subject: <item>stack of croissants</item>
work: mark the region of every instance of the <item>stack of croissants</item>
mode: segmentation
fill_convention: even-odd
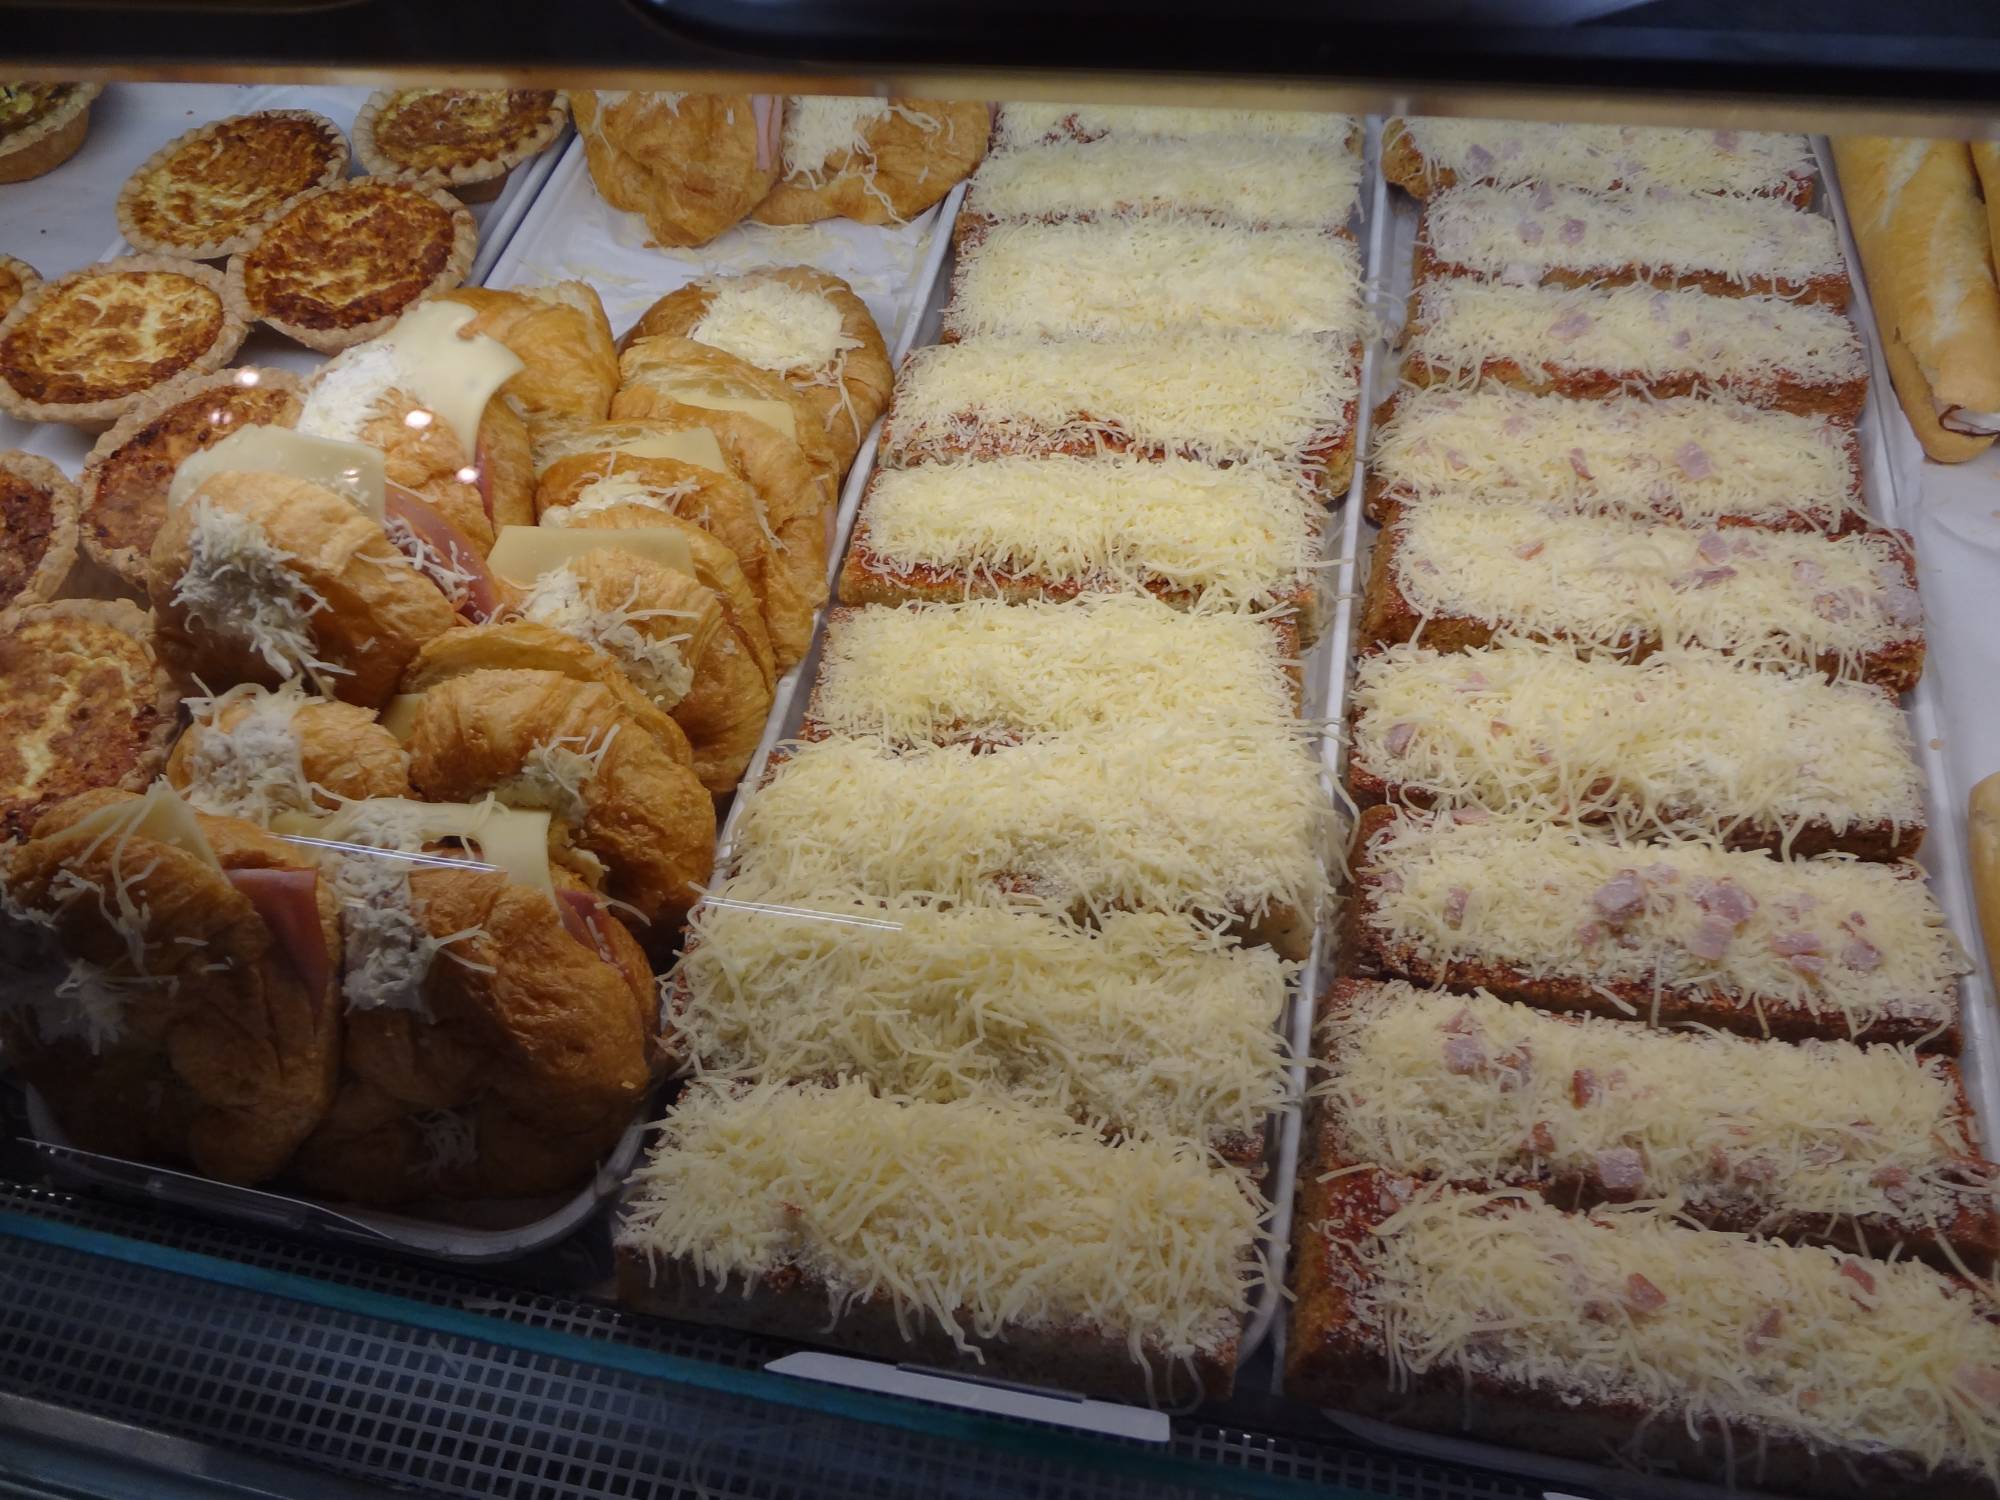
[[[0,858],[8,958],[36,998],[6,1011],[0,1044],[76,1146],[361,1203],[536,1197],[574,1190],[613,1147],[665,1066],[654,976],[712,868],[719,799],[734,790],[762,735],[777,678],[804,655],[821,604],[840,482],[891,393],[891,364],[869,310],[838,277],[789,266],[693,283],[661,299],[616,343],[597,293],[580,281],[518,291],[463,289],[416,307],[385,337],[341,353],[308,384],[283,428],[241,428],[181,463],[159,521],[147,577],[158,656],[185,692],[186,726],[149,791],[99,790],[57,805]]]

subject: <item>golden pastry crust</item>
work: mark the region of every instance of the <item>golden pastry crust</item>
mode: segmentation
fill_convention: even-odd
[[[319,678],[318,688],[345,701],[379,708],[423,643],[453,626],[453,610],[436,587],[390,542],[381,525],[329,490],[287,476],[226,471],[209,477],[161,526],[151,554],[148,585],[155,608],[162,656],[215,691],[247,682],[271,687],[296,677]],[[219,574],[227,584],[220,590],[205,585]],[[271,611],[253,619],[253,606]]]
[[[672,712],[691,689],[698,666],[724,621],[720,602],[694,577],[624,549],[603,549],[580,555],[560,570],[574,587],[566,592],[592,620],[575,619],[559,594],[546,587],[557,575],[545,574],[523,597],[520,613],[531,621],[563,628],[606,651],[660,710]]]
[[[364,104],[354,123],[355,151],[365,170],[371,174],[412,177],[451,189],[463,201],[483,201],[497,195],[511,168],[546,149],[562,131],[568,119],[568,98],[562,91],[521,89],[485,90],[418,88],[376,91]]]
[[[155,390],[182,374],[211,372],[228,362],[242,342],[248,326],[230,307],[222,277],[213,269],[191,261],[136,255],[95,264],[29,289],[0,324],[0,409],[25,420],[61,422],[94,431],[107,427]]]
[[[0,321],[4,319],[26,293],[42,281],[40,274],[28,263],[0,253]]]
[[[828,513],[836,509],[843,470],[832,440],[813,405],[783,379],[725,351],[684,338],[660,336],[640,339],[630,344],[619,357],[622,387],[611,406],[616,419],[646,419],[666,406],[690,406],[705,412],[714,409],[693,398],[700,395],[718,400],[749,400],[771,403],[790,415],[789,430],[757,416],[751,418],[802,454],[810,468]]]
[[[80,148],[88,132],[90,107],[101,91],[101,85],[77,83],[35,84],[0,84],[0,185],[27,180],[47,173],[70,158]]]
[[[274,810],[331,813],[347,800],[410,797],[407,753],[371,710],[329,699],[309,698],[286,706],[285,730],[309,795],[302,806]],[[218,744],[277,696],[255,686],[245,686],[203,703],[190,699],[191,723],[174,744],[164,772],[169,782],[199,809],[262,822],[251,807],[227,806],[235,790],[218,775]]]
[[[537,443],[547,434],[605,420],[619,383],[617,352],[598,292],[581,281],[565,281],[545,287],[508,290],[462,287],[442,294],[443,298],[473,308],[476,315],[460,336],[486,334],[499,340],[523,360],[524,368],[509,379],[499,394],[521,415]]]
[[[751,95],[708,95],[631,92],[619,94],[580,91],[571,99],[578,132],[584,143],[590,175],[600,195],[613,207],[642,215],[656,243],[669,248],[705,245],[739,222],[771,191],[779,176],[779,156],[768,136],[760,140],[760,109]]]
[[[599,685],[611,693],[620,712],[658,741],[676,764],[691,765],[693,756],[685,733],[670,715],[639,690],[612,656],[597,647],[552,627],[523,619],[458,628],[427,642],[405,672],[399,692],[420,695],[458,676],[477,671],[522,670],[556,673],[577,682]]]
[[[785,671],[805,656],[814,626],[814,609],[782,562],[755,491],[741,478],[674,459],[637,457],[608,446],[600,450],[569,453],[546,467],[537,485],[536,502],[542,525],[577,526],[601,508],[675,516],[698,525],[734,554],[764,621],[777,671]]]
[[[359,1202],[403,1203],[426,1198],[531,1197],[575,1186],[627,1128],[650,1083],[657,1003],[644,955],[617,921],[593,920],[594,947],[572,935],[549,897],[489,870],[424,868],[409,877],[414,906],[433,938],[466,933],[449,947],[462,963],[441,957],[430,965],[422,991],[430,1020],[406,1010],[378,1009],[349,1014],[342,1085],[324,1122],[294,1156],[290,1177],[311,1192]],[[558,888],[576,889],[557,871]]]
[[[195,128],[160,148],[126,180],[115,206],[119,227],[127,241],[142,252],[215,260],[243,249],[298,194],[337,183],[345,177],[349,159],[348,143],[332,120],[307,110],[269,110],[231,117]]]
[[[2,1023],[10,1061],[44,1094],[71,1141],[89,1150],[181,1162],[224,1181],[255,1183],[275,1175],[323,1115],[332,1095],[340,1048],[335,986],[340,940],[333,895],[300,852],[238,819],[196,816],[221,869],[180,848],[135,833],[114,841],[74,828],[80,818],[108,804],[135,800],[130,792],[102,791],[71,799],[43,816],[29,841],[12,849],[4,870],[8,895],[28,909],[50,914],[58,963],[82,959],[113,985],[122,999],[89,1030],[80,1024],[81,1000],[10,1014]],[[229,875],[247,871],[293,872],[296,889],[309,889],[321,952],[317,964],[302,962]],[[99,891],[121,890],[126,900],[64,899],[78,880]]]
[[[771,268],[691,283],[656,301],[625,335],[621,348],[648,337],[684,337],[722,349],[779,376],[819,412],[843,474],[852,463],[865,434],[886,409],[893,390],[894,374],[884,340],[866,305],[840,277],[805,266]],[[827,303],[839,314],[841,341],[850,345],[827,359],[782,354],[783,364],[745,343],[732,344],[726,330],[705,330],[704,323],[720,295],[773,283]]]
[[[478,230],[470,211],[441,188],[395,178],[370,177],[349,180],[295,196],[227,265],[227,286],[233,308],[244,321],[261,321],[310,348],[332,353],[382,334],[412,305],[464,281],[477,249]]]
[[[176,727],[180,690],[156,653],[154,630],[145,612],[126,601],[65,600],[21,608],[0,622],[0,838],[22,838],[44,810],[65,799],[96,788],[142,789],[158,774]]]
[[[991,129],[991,111],[985,103],[914,99],[890,99],[883,114],[856,124],[855,144],[832,148],[818,163],[794,162],[794,129],[789,121],[786,136],[786,175],[751,213],[756,222],[774,225],[795,225],[842,217],[870,224],[903,223],[940,202],[984,158]]]
[[[606,688],[556,672],[505,669],[475,671],[450,678],[424,692],[409,738],[411,781],[421,797],[435,801],[476,801],[491,793],[509,805],[547,809],[558,845],[582,851],[584,869],[601,868],[605,891],[650,923],[664,919],[676,930],[712,873],[716,825],[712,800],[691,770],[621,712],[616,696]],[[571,759],[564,774],[537,770],[565,754]]]
[[[0,621],[5,621],[16,608],[48,602],[54,598],[66,580],[77,555],[80,500],[77,489],[56,465],[23,451],[0,451]]]
[[[82,503],[81,537],[84,553],[143,595],[151,546],[164,517],[173,474],[187,457],[248,425],[293,426],[302,404],[303,386],[296,375],[275,369],[242,368],[181,376],[147,395],[99,437],[86,460],[78,485]]]

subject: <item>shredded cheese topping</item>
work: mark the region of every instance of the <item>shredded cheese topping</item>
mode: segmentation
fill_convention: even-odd
[[[1318,229],[1252,229],[1181,216],[1161,214],[1110,220],[1002,223],[961,245],[944,329],[963,338],[998,334],[1077,337],[1199,329],[1241,329],[1288,334],[1356,332],[1360,322],[1360,256],[1352,238]]]
[[[1362,859],[1368,923],[1388,948],[1411,950],[1442,965],[1462,961],[1516,972],[1529,981],[1582,978],[1603,987],[1630,986],[1653,996],[1712,988],[1748,1000],[1762,1019],[1776,1006],[1839,1019],[1857,1036],[1889,1017],[1945,1027],[1957,1017],[1956,983],[1968,964],[1917,868],[1834,857],[1782,861],[1763,851],[1727,851],[1701,842],[1632,843],[1611,830],[1553,826],[1532,810],[1463,822],[1450,815],[1404,815],[1370,841]]]
[[[1108,136],[1138,136],[1180,142],[1216,137],[1293,138],[1310,141],[1323,148],[1351,149],[1359,127],[1355,116],[1313,112],[1078,104],[1008,103],[1000,106],[994,144],[999,150],[1071,140],[1093,141]]]
[[[1159,140],[1117,135],[1091,143],[1064,142],[990,153],[973,177],[965,202],[966,212],[998,219],[1070,218],[1112,214],[1178,212],[1208,215],[1261,227],[1344,225],[1357,204],[1362,162],[1352,151],[1328,148],[1316,140],[1279,137],[1200,137],[1164,145]]]
[[[884,99],[818,96],[795,96],[787,99],[783,135],[783,157],[786,173],[816,181],[835,157],[870,157],[866,170],[873,173],[872,154],[867,137],[868,128],[890,117],[892,113],[934,133],[942,127],[937,119]]]
[[[920,1322],[936,1322],[964,1352],[1013,1331],[1075,1330],[1126,1338],[1135,1361],[1180,1360],[1230,1347],[1262,1273],[1254,1249],[1263,1202],[1243,1178],[1208,1166],[1190,1145],[1140,1139],[1109,1142],[1057,1112],[986,1098],[931,1102],[876,1097],[858,1080],[826,1089],[762,1084],[738,1091],[696,1083],[662,1124],[659,1143],[631,1180],[632,1201],[616,1238],[621,1250],[688,1262],[701,1282],[754,1281],[792,1266],[825,1283],[831,1319],[861,1300],[888,1302],[907,1337]]]
[[[691,688],[694,672],[682,649],[687,635],[658,635],[639,627],[652,620],[679,617],[678,612],[664,609],[635,609],[631,597],[620,607],[601,607],[583,594],[581,582],[566,564],[539,574],[517,609],[521,618],[555,628],[601,648],[614,657],[645,694],[668,707],[678,703]]]
[[[572,503],[545,512],[540,518],[539,525],[561,528],[571,526],[589,517],[623,506],[634,505],[671,515],[678,513],[679,503],[702,488],[698,480],[690,479],[667,485],[654,484],[628,475],[614,475],[608,478],[593,481],[579,489]]]
[[[1387,494],[1472,506],[1523,499],[1637,517],[1679,518],[1695,525],[1730,517],[1776,526],[1801,516],[1820,529],[1832,529],[1861,508],[1848,431],[1827,418],[1765,410],[1726,398],[1617,396],[1589,401],[1535,395],[1496,385],[1473,389],[1404,388],[1391,415],[1373,430],[1369,472]]]
[[[586,788],[601,768],[603,761],[622,725],[614,723],[608,730],[538,742],[530,750],[519,772],[492,790],[495,798],[507,807],[546,810],[563,823],[580,826],[587,814]]]
[[[307,780],[293,721],[310,700],[295,683],[273,692],[245,684],[217,697],[186,699],[192,719],[190,751],[182,763],[189,779],[182,794],[193,807],[209,814],[240,817],[266,827],[279,812],[313,812],[336,799]],[[223,713],[243,704],[248,708],[226,729],[218,726]]]
[[[1435,194],[1426,204],[1419,237],[1445,265],[1511,281],[1537,281],[1549,272],[1712,274],[1737,284],[1783,282],[1799,285],[1818,278],[1846,277],[1835,221],[1772,198],[1643,194],[1607,195],[1570,188],[1467,185]]]
[[[322,690],[329,678],[347,674],[348,669],[320,659],[308,620],[326,606],[328,602],[287,567],[296,557],[273,544],[258,522],[197,494],[189,543],[189,562],[170,596],[192,627],[209,631],[254,650],[275,672],[288,679],[302,675]]]
[[[1186,334],[1054,342],[1008,337],[921,348],[910,355],[898,379],[892,422],[897,457],[946,456],[969,446],[1034,451],[1078,445],[1094,448],[1125,441],[1145,449],[1216,461],[1257,457],[1301,465],[1307,450],[1347,435],[1358,393],[1358,367],[1352,346],[1332,337],[1261,334]]]
[[[1406,644],[1361,658],[1355,680],[1354,756],[1397,788],[1425,793],[1442,803],[1536,808],[1551,816],[1609,816],[1635,823],[1722,831],[1743,825],[1793,831],[1806,822],[1824,822],[1837,833],[1871,825],[1924,826],[1922,783],[1904,719],[1892,698],[1873,687],[1768,671],[1701,653],[1662,652],[1636,665],[1605,656],[1579,660],[1568,647],[1505,639],[1489,647],[1450,655]]]
[[[1111,913],[1094,929],[1032,902],[950,907],[915,895],[879,900],[859,890],[833,886],[802,890],[738,879],[716,888],[694,915],[679,975],[685,993],[668,1018],[701,1070],[773,1078],[862,1077],[879,1090],[929,1100],[1003,1096],[1127,1132],[1205,1140],[1261,1137],[1265,1118],[1286,1099],[1286,1050],[1277,1028],[1292,967],[1262,947],[1246,947],[1182,917],[1150,912]]]
[[[1399,121],[1431,171],[1448,170],[1460,181],[1511,185],[1540,182],[1601,192],[1617,189],[1644,192],[1783,195],[1815,172],[1808,138],[1798,135],[1427,118],[1405,118]]]
[[[858,609],[829,624],[809,714],[816,723],[841,734],[877,734],[898,742],[1093,729],[1140,723],[1284,725],[1293,718],[1296,689],[1270,623],[1253,616],[1184,613],[1143,596],[1102,596],[1070,604],[985,602]]]
[[[1863,1048],[1844,1042],[1768,1043],[1710,1032],[1665,1032],[1627,1021],[1559,1018],[1484,995],[1460,996],[1389,982],[1365,986],[1318,1031],[1327,1074],[1313,1091],[1326,1102],[1342,1160],[1423,1178],[1493,1186],[1582,1183],[1623,1198],[1681,1198],[1744,1228],[1876,1214],[1909,1228],[1949,1229],[1962,1211],[1992,1212],[1994,1193],[1975,1163],[1956,1073],[1946,1062],[1887,1046]]]
[[[1581,517],[1524,502],[1496,502],[1476,507],[1422,504],[1403,512],[1394,531],[1393,581],[1418,615],[1471,618],[1500,628],[1624,649],[1656,642],[1693,645],[1767,660],[1813,663],[1830,658],[1845,676],[1861,677],[1866,656],[1920,635],[1921,606],[1903,571],[1904,545],[1893,533],[1876,532],[1835,539],[1804,532],[1768,532],[1739,527],[1705,532],[1610,517]]]
[[[1692,377],[1699,385],[1755,394],[1784,379],[1827,388],[1867,379],[1866,354],[1855,326],[1838,310],[1819,304],[1796,303],[1772,296],[1715,297],[1696,289],[1655,289],[1644,285],[1592,288],[1517,285],[1446,277],[1421,285],[1407,354],[1445,372],[1471,378],[1490,362],[1512,362],[1529,371],[1603,372],[1627,382]]]
[[[689,332],[693,340],[719,349],[773,373],[795,370],[819,371],[838,362],[846,351],[860,346],[861,341],[845,334],[841,311],[826,299],[778,280],[737,280],[715,287],[705,313]]]
[[[736,842],[742,870],[796,887],[855,884],[885,896],[925,893],[961,902],[982,900],[1001,888],[1032,890],[1061,905],[1097,913],[1129,908],[1192,911],[1222,923],[1287,907],[1311,918],[1330,888],[1322,855],[1337,822],[1297,726],[1147,725],[1041,738],[985,753],[963,744],[890,752],[879,741],[836,738],[804,746],[742,804]]]
[[[1223,469],[1172,456],[1155,461],[1108,455],[1013,457],[977,463],[945,462],[878,471],[867,492],[857,544],[872,562],[900,572],[929,569],[962,574],[968,591],[1021,578],[1076,591],[1161,591],[1224,607],[1248,608],[1276,601],[1311,586],[1319,560],[1324,509],[1279,467],[1250,461]]]
[[[1855,1262],[1837,1252],[1679,1227],[1666,1214],[1633,1209],[1578,1216],[1540,1204],[1447,1191],[1420,1196],[1363,1240],[1359,1314],[1383,1341],[1396,1382],[1436,1371],[1490,1378],[1571,1401],[1624,1405],[1676,1427],[1723,1421],[1825,1449],[1908,1454],[1928,1468],[1948,1466],[2000,1477],[2000,1410],[1991,1397],[2000,1373],[2000,1331],[1987,1298],[1918,1263]]]

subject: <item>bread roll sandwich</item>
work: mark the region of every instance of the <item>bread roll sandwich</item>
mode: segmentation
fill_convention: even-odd
[[[71,1142],[90,1151],[184,1166],[225,1181],[251,1185],[272,1178],[320,1121],[332,1096],[340,1048],[334,976],[341,954],[334,897],[307,856],[243,820],[197,815],[162,781],[142,795],[107,789],[72,798],[44,814],[26,842],[0,847],[0,904],[8,918],[9,1004],[0,1022],[9,1062],[42,1093]]]
[[[779,376],[817,409],[843,471],[852,463],[863,437],[888,404],[894,378],[883,339],[866,305],[841,278],[805,265],[765,269],[690,283],[652,304],[623,339],[624,346],[649,337],[680,337],[713,347]]]
[[[1985,450],[2000,431],[2000,297],[1972,153],[1964,143],[1851,137],[1835,139],[1833,150],[1896,393],[1928,456],[1940,462],[1962,462]]]
[[[291,1162],[288,1179],[311,1192],[360,1202],[395,1203],[428,1198],[518,1198],[563,1191],[588,1175],[626,1127],[652,1076],[655,1002],[651,972],[635,941],[581,884],[548,864],[548,814],[509,810],[492,801],[474,805],[373,800],[350,804],[332,819],[303,824],[319,839],[347,846],[325,856],[324,877],[340,898],[346,950],[341,982],[346,1034],[342,1076],[328,1113]]]
[[[499,387],[500,400],[525,421],[538,446],[548,433],[604,420],[619,383],[616,346],[598,293],[584,282],[572,280],[545,286],[502,290],[468,287],[457,288],[440,298],[471,308],[476,316],[461,331],[463,336],[483,334],[501,341],[522,361],[522,367]]]
[[[348,800],[408,796],[408,755],[371,710],[335,700],[308,696],[295,681],[273,691],[248,683],[214,697],[186,699],[192,721],[173,747],[166,768],[167,779],[199,812],[236,817],[267,827],[281,814],[330,814]]]
[[[781,96],[737,94],[709,95],[623,91],[596,93],[582,89],[571,94],[571,107],[593,181],[600,195],[613,207],[642,215],[655,243],[670,248],[707,244],[743,219],[777,183],[780,174],[783,103]]]

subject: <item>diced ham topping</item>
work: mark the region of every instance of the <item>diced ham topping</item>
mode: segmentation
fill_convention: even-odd
[[[1446,925],[1455,930],[1461,926],[1466,912],[1470,893],[1464,888],[1455,886],[1448,891],[1443,910],[1443,918]]]
[[[1737,570],[1730,565],[1692,570],[1673,579],[1673,587],[1682,591],[1703,589],[1729,580],[1737,576]]]
[[[1725,917],[1704,914],[1685,946],[1694,957],[1713,962],[1724,957],[1735,935],[1735,926]]]
[[[1501,1092],[1510,1092],[1522,1086],[1528,1081],[1531,1071],[1531,1052],[1527,1043],[1522,1042],[1501,1053],[1495,1060],[1495,1066],[1503,1073],[1497,1084]]]
[[[1454,447],[1446,447],[1444,457],[1448,467],[1455,471],[1462,471],[1469,467],[1464,454]]]
[[[1512,549],[1515,556],[1522,560],[1531,560],[1541,554],[1545,548],[1545,541],[1539,537],[1526,542],[1519,544]]]
[[[1586,227],[1583,221],[1575,218],[1565,218],[1559,232],[1559,237],[1563,243],[1570,245],[1580,244],[1585,237]]]
[[[1675,333],[1670,342],[1673,347],[1680,350],[1690,349],[1692,340],[1689,330],[1682,330]],[[1689,478],[1699,478],[1703,475],[1690,474]]]
[[[1702,879],[1692,883],[1690,889],[1694,900],[1703,911],[1723,918],[1735,926],[1741,926],[1757,911],[1758,903],[1754,897],[1727,879],[1713,881]]]
[[[1599,1081],[1593,1069],[1578,1069],[1573,1072],[1571,1083],[1571,1097],[1573,1105],[1578,1108],[1583,1108],[1599,1097],[1600,1089]]]
[[[1636,1148],[1618,1147],[1597,1151],[1594,1157],[1595,1174],[1601,1188],[1608,1193],[1620,1194],[1634,1192],[1642,1186],[1644,1181],[1643,1161]]]
[[[1638,912],[1644,906],[1645,892],[1636,870],[1621,870],[1613,879],[1600,886],[1593,894],[1593,905],[1602,916],[1613,923],[1623,922]]]
[[[1459,826],[1481,825],[1491,822],[1492,815],[1486,808],[1474,805],[1454,808],[1451,815],[1453,822]]]
[[[1532,198],[1533,206],[1539,211],[1546,211],[1554,206],[1554,193],[1550,184],[1545,181],[1537,185]]]
[[[1587,481],[1594,481],[1594,476],[1587,463],[1585,454],[1580,447],[1571,447],[1567,455],[1570,466],[1577,476]]]
[[[1853,609],[1849,590],[1821,593],[1815,596],[1813,602],[1814,611],[1822,618],[1831,621],[1843,621],[1851,617]]]
[[[1479,1034],[1481,1029],[1477,1020],[1467,1008],[1462,1008],[1443,1024],[1442,1030],[1450,1034],[1473,1036]]]
[[[1697,551],[1702,558],[1711,563],[1723,563],[1733,554],[1729,541],[1718,531],[1709,531],[1702,536],[1698,544]]]
[[[1909,1200],[1909,1172],[1900,1166],[1889,1165],[1878,1169],[1872,1174],[1870,1180],[1872,1184],[1882,1189],[1885,1197],[1891,1204],[1901,1207]]]
[[[1457,691],[1470,693],[1483,691],[1489,687],[1489,682],[1482,672],[1475,669],[1465,674],[1461,681]]]
[[[1469,171],[1477,177],[1489,173],[1495,164],[1495,158],[1491,152],[1483,146],[1475,143],[1469,147],[1466,160]]]
[[[1714,144],[1718,150],[1725,153],[1734,153],[1739,149],[1740,141],[1739,133],[1734,130],[1718,130],[1713,133]]]
[[[1391,726],[1385,736],[1385,748],[1390,756],[1399,757],[1405,753],[1413,738],[1416,726],[1409,722],[1400,722]]]
[[[1824,568],[1812,559],[1798,559],[1794,561],[1792,569],[1795,580],[1803,586],[1811,586],[1821,581],[1824,575]]]
[[[1581,924],[1574,930],[1580,945],[1587,950],[1593,947],[1604,938],[1607,930],[1604,924],[1594,921]]]
[[[1535,245],[1541,243],[1544,237],[1543,227],[1539,221],[1524,219],[1517,224],[1517,235],[1524,244]]]
[[[1798,956],[1818,954],[1822,949],[1818,934],[1800,930],[1795,930],[1772,936],[1769,941],[1771,951],[1780,956],[1789,958]]]
[[[1988,1408],[2000,1409],[2000,1370],[1990,1365],[1966,1364],[1955,1371],[1954,1382],[1972,1398]]]
[[[1489,732],[1492,737],[1502,737],[1512,733],[1511,725],[1500,719],[1489,720]]]
[[[1668,321],[1671,309],[1671,300],[1665,292],[1654,293],[1649,302],[1649,314],[1653,321],[1663,323]]]
[[[1861,1293],[1872,1296],[1876,1293],[1877,1283],[1872,1274],[1857,1261],[1850,1259],[1843,1262],[1839,1274],[1854,1283]]]
[[[1656,1312],[1667,1305],[1668,1299],[1662,1291],[1642,1274],[1634,1272],[1627,1277],[1625,1303],[1631,1311],[1641,1314]]]
[[[1861,972],[1871,972],[1880,966],[1882,955],[1877,946],[1856,936],[1842,947],[1841,961],[1845,967]]]
[[[1479,1074],[1486,1068],[1487,1059],[1483,1044],[1475,1037],[1460,1035],[1448,1035],[1443,1043],[1442,1052],[1445,1068],[1451,1074],[1462,1076]]]
[[[1754,1329],[1745,1339],[1746,1352],[1756,1354],[1782,1334],[1784,1323],[1782,1310],[1775,1307],[1766,1311]]]
[[[1580,311],[1576,311],[1567,314],[1553,322],[1547,330],[1552,338],[1566,341],[1580,337],[1589,331],[1594,325],[1593,319],[1587,314]]]
[[[1536,1121],[1523,1145],[1531,1155],[1545,1157],[1554,1155],[1556,1145],[1550,1124],[1546,1121]]]

